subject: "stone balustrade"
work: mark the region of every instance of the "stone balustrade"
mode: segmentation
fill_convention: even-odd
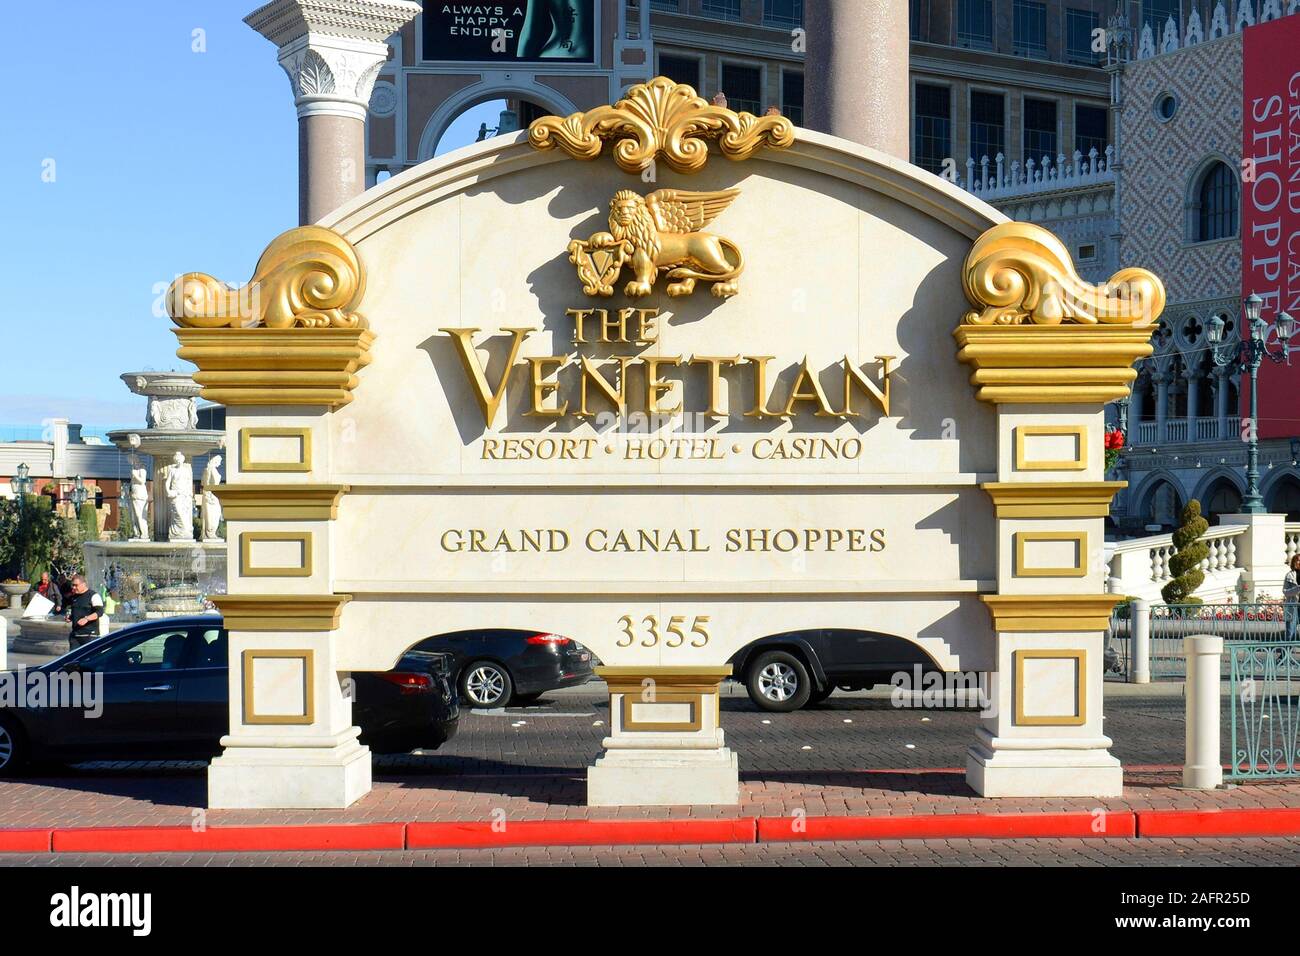
[[[1195,594],[1207,602],[1281,597],[1279,583],[1291,558],[1300,551],[1300,523],[1283,523],[1280,515],[1223,515],[1224,523],[1210,529],[1201,539],[1209,549],[1209,556],[1200,564],[1206,578]],[[1104,574],[1108,591],[1155,602],[1161,601],[1161,588],[1171,580],[1170,561],[1176,551],[1170,533],[1108,543],[1104,563]],[[1252,563],[1250,556],[1255,555],[1261,559]]]
[[[1116,156],[1113,144],[1101,155],[1094,147],[1086,156],[1076,149],[1070,162],[1063,153],[1054,159],[1046,155],[1037,160],[1030,158],[1022,165],[1018,160],[1007,164],[1005,155],[999,152],[992,160],[986,155],[977,162],[974,158],[967,159],[966,177],[958,177],[957,184],[978,197],[988,202],[1033,193],[1114,184],[1114,173],[1111,168]]]
[[[1166,420],[1163,435],[1158,421],[1143,421],[1130,428],[1130,443],[1136,445],[1148,445],[1163,442],[1200,441],[1215,441],[1235,438],[1240,435],[1240,416],[1201,416],[1192,419],[1180,418]]]

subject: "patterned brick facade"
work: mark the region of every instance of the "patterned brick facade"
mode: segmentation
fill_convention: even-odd
[[[1120,262],[1155,269],[1165,281],[1171,305],[1238,296],[1240,283],[1240,241],[1236,238],[1204,243],[1192,243],[1188,227],[1188,203],[1193,183],[1208,161],[1218,158],[1240,171],[1242,123],[1241,103],[1242,39],[1239,33],[1152,58],[1130,62],[1124,68],[1124,101],[1121,113],[1122,173],[1120,222],[1123,235]],[[1171,93],[1178,104],[1174,116],[1165,122],[1156,116],[1157,100]]]

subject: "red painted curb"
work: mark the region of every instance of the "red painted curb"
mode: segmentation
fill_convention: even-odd
[[[712,820],[699,819],[650,821],[624,820],[506,821],[495,829],[496,824],[477,822],[412,823],[407,826],[407,848],[479,848],[505,846],[583,846],[754,843],[756,839],[756,820],[752,817]]]
[[[54,852],[90,852],[123,853],[203,851],[222,852],[339,850],[403,850],[405,824],[388,824],[216,827],[196,831],[188,827],[71,828],[53,830],[50,848]]]
[[[1102,818],[1087,812],[940,815],[885,817],[764,817],[758,819],[758,839],[759,843],[774,842],[849,840],[1081,838],[1132,838],[1136,836],[1136,821],[1132,811],[1107,812]],[[1104,832],[1095,829],[1104,818]]]
[[[50,852],[52,831],[48,829],[0,829],[0,852],[36,852],[45,853]]]
[[[1195,838],[1289,836],[1300,835],[1300,808],[1254,809],[1164,810],[1138,812],[1138,834],[1145,838],[1191,837]]]

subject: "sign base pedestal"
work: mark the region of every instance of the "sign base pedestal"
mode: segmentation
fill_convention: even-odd
[[[599,667],[596,673],[607,681],[610,693],[611,735],[602,742],[607,752],[588,770],[588,806],[735,805],[739,803],[738,757],[728,748],[718,719],[720,683],[731,673],[731,665],[715,666]]]
[[[212,761],[208,773],[208,808],[213,809],[345,809],[371,790],[371,755],[369,748],[358,743],[354,736],[346,742],[326,747],[309,746],[293,747],[260,746],[255,743],[234,743],[227,738],[223,754]]]
[[[700,751],[664,750],[611,750],[588,769],[588,806],[735,805],[739,803],[738,763],[736,755],[727,747],[716,750]]]
[[[1123,773],[1121,763],[1105,749],[1109,742],[1095,749],[1031,749],[1009,750],[987,745],[982,741],[968,749],[966,779],[971,788],[983,797],[1117,797],[1123,794]]]

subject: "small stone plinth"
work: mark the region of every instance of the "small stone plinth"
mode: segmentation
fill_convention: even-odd
[[[59,618],[29,618],[16,621],[17,631],[11,642],[11,650],[16,653],[60,656],[70,651],[69,638],[72,624]]]

